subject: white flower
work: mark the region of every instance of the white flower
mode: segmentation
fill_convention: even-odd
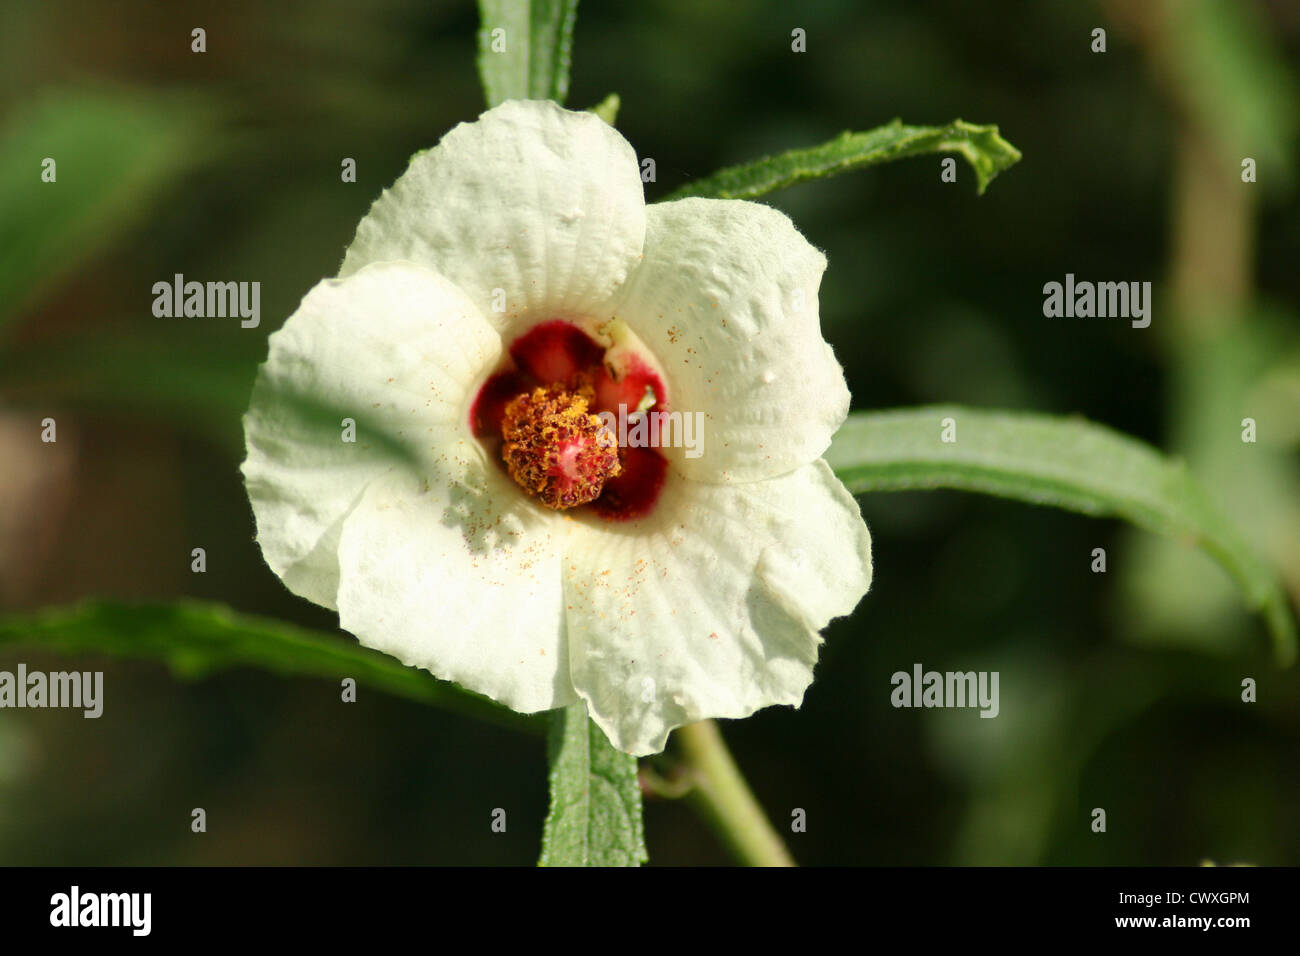
[[[816,663],[822,626],[853,609],[870,584],[870,540],[856,503],[820,456],[848,412],[849,397],[841,369],[820,333],[816,293],[826,261],[780,212],[752,202],[692,199],[646,206],[636,156],[627,141],[597,117],[543,102],[512,100],[449,132],[438,146],[417,156],[361,223],[337,278],[319,283],[271,340],[245,422],[248,452],[243,468],[265,560],[294,593],[333,610],[361,642],[525,713],[560,707],[580,699],[617,748],[636,754],[658,752],[675,726],[710,717],[742,717],[770,704],[800,704]],[[619,406],[702,415],[702,443],[693,458],[684,447],[609,449],[609,434],[591,414]],[[272,397],[282,391],[318,395],[416,446],[415,469],[376,453],[363,424],[354,443],[306,426]]]

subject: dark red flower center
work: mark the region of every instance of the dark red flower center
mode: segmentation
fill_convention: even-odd
[[[539,324],[510,344],[508,365],[487,379],[470,408],[470,423],[474,433],[520,486],[546,506],[557,509],[587,507],[608,520],[630,520],[652,512],[667,472],[667,462],[654,447],[619,447],[614,429],[605,428],[601,412],[617,417],[650,405],[665,411],[666,396],[662,380],[648,364],[631,351],[613,355],[579,327],[560,319]]]

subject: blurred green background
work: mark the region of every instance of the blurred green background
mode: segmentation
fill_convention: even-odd
[[[1088,416],[1181,455],[1300,596],[1300,207],[1296,189],[1300,4],[1277,2],[1022,2],[584,0],[579,8],[569,106],[586,107],[618,91],[620,131],[658,166],[650,200],[718,167],[890,121],[996,123],[1025,158],[978,198],[967,166],[947,185],[933,156],[798,187],[770,197],[829,258],[821,315],[860,410],[944,401]],[[291,596],[261,561],[239,475],[242,412],[266,339],[319,279],[334,274],[361,215],[416,152],[483,108],[474,65],[477,14],[472,2],[53,2],[0,7],[0,609],[10,613],[95,596],[160,599],[188,596],[329,630],[334,617]],[[1247,614],[1225,576],[1200,553],[1106,522],[956,492],[866,495],[860,502],[874,537],[876,581],[855,615],[832,624],[807,701],[722,727],[778,828],[804,808],[808,832],[788,837],[803,864],[1296,864],[1300,854],[1300,678],[1272,666],[1261,622]],[[358,704],[340,705],[338,684],[240,670],[189,683],[153,663],[84,657],[75,666],[105,671],[105,713],[0,711],[0,862],[8,864],[532,864],[547,800],[542,740],[362,688]],[[891,709],[889,676],[918,662],[931,669],[1000,671],[1002,715]],[[1154,281],[1154,323],[1043,319],[1041,286],[1070,272],[1082,279]],[[262,324],[153,318],[151,285],[174,275],[262,282]],[[724,851],[682,802],[650,801],[645,819],[653,864],[726,863]],[[74,659],[3,645],[0,669],[73,667]],[[39,184],[42,157],[57,157],[58,185]],[[57,418],[58,444],[39,443],[43,417]],[[1240,703],[1242,678],[1259,681],[1259,703]],[[1239,181],[1243,156],[1258,160],[1258,183]],[[1260,423],[1257,445],[1239,441],[1245,416]],[[206,548],[207,573],[190,573],[190,548]],[[358,183],[340,182],[341,158],[357,159]],[[190,833],[192,807],[206,808],[208,833]],[[1107,809],[1107,834],[1090,832],[1091,808]],[[1089,572],[1094,547],[1107,548],[1107,574]],[[192,28],[207,30],[207,53],[190,52]],[[1107,29],[1107,53],[1090,52],[1094,27]],[[807,53],[790,52],[793,28],[807,30]],[[490,832],[490,813],[507,809],[507,833]]]

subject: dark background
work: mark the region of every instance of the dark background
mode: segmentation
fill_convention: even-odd
[[[1300,7],[1291,2],[736,2],[584,0],[579,9],[569,105],[579,109],[620,93],[619,130],[658,167],[648,200],[721,166],[890,121],[995,123],[1025,157],[978,198],[968,166],[942,184],[938,157],[915,158],[769,196],[830,259],[821,294],[823,327],[847,372],[857,410],[943,401],[1087,416],[1185,456],[1220,503],[1300,594],[1300,236],[1295,178]],[[358,220],[414,153],[484,108],[474,66],[476,12],[471,2],[171,3],[6,3],[0,22],[0,304],[0,608],[12,612],[96,596],[205,599],[327,630],[337,621],[287,593],[261,560],[240,479],[241,415],[266,339],[318,280],[335,273]],[[779,828],[803,807],[809,829],[788,839],[805,864],[1292,864],[1300,860],[1300,680],[1272,664],[1262,623],[1200,552],[1109,522],[955,492],[865,495],[860,504],[874,536],[875,582],[854,616],[833,623],[806,704],[722,725],[739,762]],[[343,707],[336,682],[283,679],[243,669],[188,683],[155,664],[85,657],[76,666],[105,671],[106,714],[0,711],[0,862],[11,864],[533,863],[547,804],[542,740],[370,691]],[[999,670],[1002,715],[891,709],[889,676],[918,662],[933,670]],[[262,324],[153,318],[151,285],[174,275],[262,282]],[[1071,273],[1088,280],[1153,280],[1153,324],[1042,317],[1042,285]],[[645,814],[652,863],[724,863],[727,855],[683,803],[653,801]],[[115,203],[78,202],[62,224],[33,184],[41,156],[58,155],[61,191],[95,176],[122,187]],[[0,669],[72,667],[69,658],[5,646]],[[39,444],[40,419],[58,419],[58,445]],[[1240,183],[1240,157],[1257,158],[1259,183]],[[1244,416],[1261,423],[1258,445],[1239,441]],[[340,158],[357,159],[358,183],[340,183]],[[208,833],[190,833],[190,808],[207,809]],[[1259,703],[1240,702],[1243,677],[1259,681]],[[189,572],[194,546],[207,549],[207,574]],[[1090,832],[1091,808],[1107,809],[1107,833]],[[194,26],[207,29],[207,53],[189,52]],[[1107,574],[1089,571],[1094,547],[1108,551]],[[1094,27],[1107,29],[1107,53],[1090,52]],[[807,30],[807,53],[791,52],[792,28]],[[505,835],[488,827],[495,807],[509,813]]]

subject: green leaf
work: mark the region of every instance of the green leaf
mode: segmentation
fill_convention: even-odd
[[[850,415],[824,457],[851,492],[948,488],[976,491],[1098,516],[1115,516],[1205,550],[1227,570],[1245,595],[1248,605],[1266,615],[1279,661],[1289,665],[1296,657],[1296,631],[1285,594],[1275,571],[1262,560],[1212,504],[1181,461],[1162,456],[1155,448],[1104,427],[1080,420],[1025,413],[983,411],[953,406],[931,406],[914,409]],[[946,418],[955,424],[955,441],[943,442],[941,432]]]
[[[637,866],[648,860],[644,844],[641,794],[637,776],[637,759],[614,749],[600,729],[589,720],[585,702],[581,701],[552,713],[549,746],[551,807],[545,825],[540,866]]]
[[[1021,159],[1019,151],[1000,136],[996,125],[980,126],[957,120],[944,127],[904,126],[899,118],[886,125],[866,132],[845,132],[835,139],[815,147],[791,150],[779,155],[728,168],[686,185],[667,196],[666,201],[693,196],[728,199],[751,199],[809,180],[824,178],[864,167],[933,152],[957,152],[971,164],[976,176],[978,193],[982,194],[992,179]]]
[[[1300,574],[1300,459],[1286,443],[1285,435],[1300,436],[1300,392],[1279,390],[1289,375],[1300,384],[1300,315],[1270,308],[1250,308],[1223,314],[1211,320],[1223,331],[1171,336],[1175,363],[1169,374],[1172,411],[1168,414],[1168,443],[1184,456],[1194,474],[1242,536],[1277,569],[1293,594]],[[1239,642],[1241,629],[1231,626],[1239,596],[1209,560],[1159,539],[1142,536],[1132,543],[1121,577],[1132,638],[1217,649]],[[1247,413],[1259,424],[1259,443],[1244,445],[1239,427],[1223,428],[1221,422],[1239,423]]]
[[[44,96],[11,122],[0,139],[0,325],[12,318],[46,288],[132,227],[191,164],[202,156],[200,118],[208,112],[190,103],[141,95],[68,92]],[[54,159],[55,182],[42,181],[44,159]]]
[[[101,654],[116,657],[154,659],[165,663],[178,677],[197,678],[232,667],[254,667],[286,676],[329,678],[338,682],[349,677],[374,689],[517,728],[535,728],[539,724],[419,669],[404,666],[394,658],[341,639],[265,618],[239,614],[221,605],[190,601],[153,604],[90,600],[84,603],[0,618],[0,645],[35,647],[67,654]]]
[[[489,108],[508,99],[551,99],[563,105],[568,92],[573,30],[576,18],[577,0],[479,0],[481,25],[478,36],[478,67]]]

